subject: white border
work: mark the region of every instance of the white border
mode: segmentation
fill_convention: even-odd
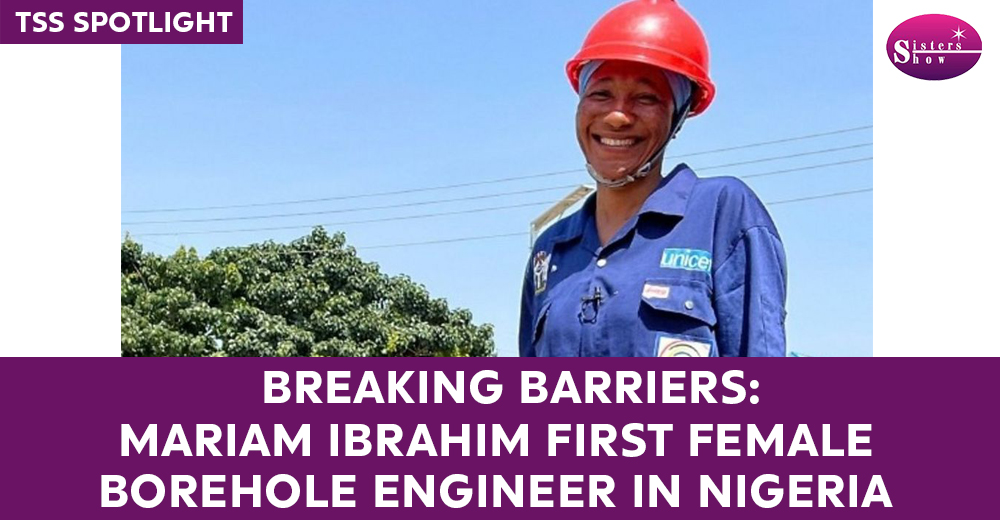
[[[995,3],[982,1],[880,0],[874,3],[873,61],[874,73],[874,138],[877,149],[874,165],[876,203],[874,207],[874,354],[878,356],[1000,356],[1000,346],[992,326],[999,321],[997,300],[1000,290],[1000,267],[995,266],[997,245],[996,227],[1000,196],[997,186],[997,95],[996,60],[1000,50]],[[977,66],[960,77],[943,81],[926,81],[908,77],[893,66],[885,50],[889,34],[901,22],[921,14],[948,14],[970,23],[982,37],[984,49]]]
[[[931,0],[880,0],[873,5],[874,131],[879,152],[875,160],[876,207],[875,310],[875,354],[879,356],[918,355],[1000,355],[992,329],[1000,283],[994,263],[997,192],[994,154],[997,146],[996,56],[1000,51],[995,9],[992,3],[960,0],[944,4]],[[4,243],[0,261],[0,290],[5,340],[0,345],[0,355],[118,355],[120,348],[120,297],[113,279],[120,220],[121,105],[120,46],[0,46],[0,65],[5,74],[0,84],[0,234]],[[946,13],[971,23],[984,39],[984,53],[975,68],[959,78],[940,82],[921,81],[902,74],[891,65],[884,49],[889,32],[905,19],[927,13]],[[826,59],[837,59],[834,46]]]
[[[121,50],[119,45],[0,45],[0,228],[2,251],[0,255],[0,321],[5,328],[0,348],[1,356],[120,356],[120,286],[115,286],[115,253],[119,253],[121,153]]]

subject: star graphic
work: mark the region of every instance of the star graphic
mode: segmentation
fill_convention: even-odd
[[[956,30],[952,32],[954,32],[954,34],[953,38],[959,38],[959,40],[964,37],[966,38],[968,37],[964,36],[964,32],[960,27]]]

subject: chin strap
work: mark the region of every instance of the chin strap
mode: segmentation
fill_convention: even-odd
[[[669,136],[666,140],[649,159],[638,169],[633,173],[625,176],[616,180],[609,180],[602,176],[588,163],[586,165],[586,170],[595,181],[601,186],[609,188],[619,188],[646,177],[652,170],[662,159],[665,154],[666,146],[677,136],[691,109],[691,100],[689,95],[689,99],[685,104],[677,119]]]
[[[665,142],[652,157],[641,167],[635,172],[615,180],[609,180],[600,175],[590,164],[586,164],[586,168],[591,177],[600,185],[610,188],[619,188],[646,177],[657,163],[658,161],[662,160],[666,147]]]

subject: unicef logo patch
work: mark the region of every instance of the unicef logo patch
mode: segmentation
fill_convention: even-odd
[[[660,267],[665,268],[680,269],[694,271],[710,272],[712,265],[712,257],[711,253],[702,250],[690,249],[668,248],[663,251],[661,258]]]

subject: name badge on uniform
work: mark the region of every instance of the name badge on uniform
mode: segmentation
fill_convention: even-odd
[[[711,345],[707,343],[672,337],[661,334],[657,336],[656,347],[657,357],[707,357],[710,355]]]
[[[545,291],[547,284],[547,280],[549,269],[550,257],[547,251],[539,251],[535,256],[533,262],[533,272],[535,295],[539,294]]]
[[[712,254],[704,250],[671,248],[666,248],[662,253],[660,265],[661,268],[680,269],[694,271],[710,272],[712,265]]]
[[[670,286],[656,284],[648,282],[643,285],[642,297],[648,299],[665,299],[669,298],[670,290]]]

